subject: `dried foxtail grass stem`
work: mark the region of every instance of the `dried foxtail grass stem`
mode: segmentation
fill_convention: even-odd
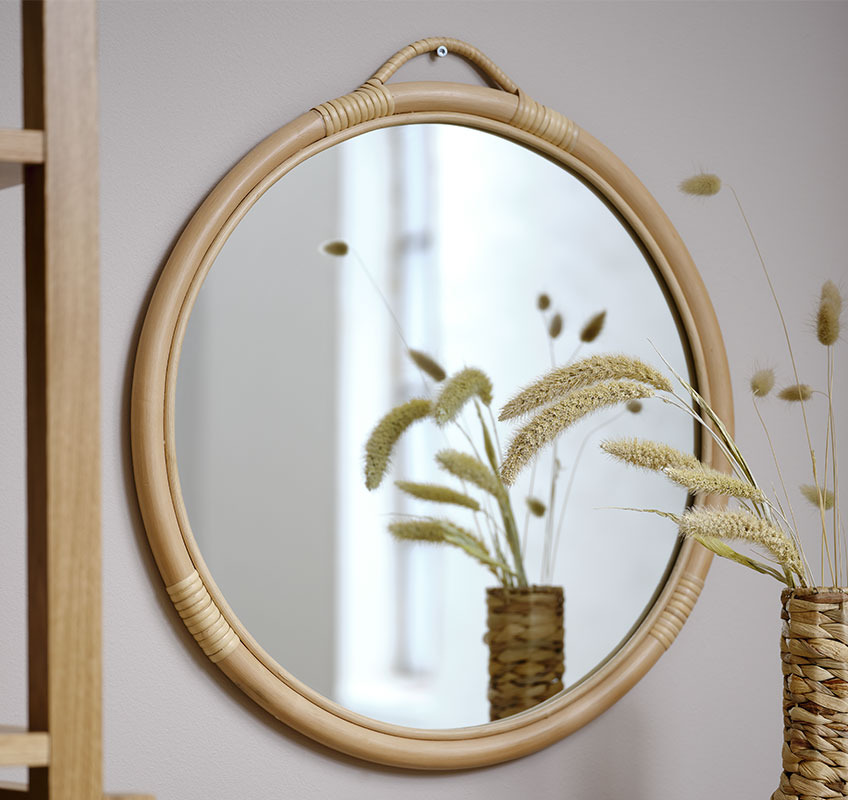
[[[679,531],[682,536],[692,538],[697,537],[714,537],[724,540],[742,540],[761,547],[768,551],[780,565],[790,572],[802,577],[804,573],[802,558],[795,544],[784,532],[767,521],[744,511],[719,511],[700,509],[686,511],[680,520]]]
[[[408,348],[407,352],[410,358],[415,365],[436,382],[440,382],[444,380],[446,376],[445,370],[431,357],[427,354],[421,351]]]
[[[634,399],[650,397],[655,393],[649,386],[629,380],[598,383],[570,392],[565,399],[542,411],[516,433],[509,447],[501,469],[501,478],[506,485],[512,485],[520,472],[544,446],[553,440],[564,430],[582,418],[598,410]]]
[[[713,494],[750,500],[762,503],[766,503],[766,497],[760,489],[749,482],[724,473],[706,466],[696,467],[668,467],[663,470],[669,479],[697,494]]]
[[[623,355],[599,355],[589,357],[568,365],[553,370],[512,398],[502,409],[499,417],[501,421],[525,415],[560,398],[577,389],[604,381],[623,379],[644,383],[658,390],[672,392],[671,382],[656,369],[635,358]]]
[[[610,455],[634,466],[656,471],[662,471],[670,467],[695,469],[703,465],[698,458],[691,454],[683,452],[663,443],[635,438],[623,438],[614,440],[607,440],[601,443],[601,448]]]
[[[438,425],[442,426],[454,420],[467,402],[476,396],[488,407],[492,401],[492,386],[491,381],[483,371],[476,368],[470,367],[462,370],[451,377],[445,385],[433,409],[433,416]]]
[[[432,403],[424,398],[416,398],[396,407],[382,418],[375,427],[366,443],[365,452],[365,477],[366,487],[371,491],[379,486],[387,470],[393,448],[406,429],[415,422],[429,416],[432,410]]]
[[[468,508],[474,511],[479,511],[481,507],[478,501],[468,495],[445,486],[434,484],[403,481],[395,481],[395,485],[405,493],[417,499],[429,501],[456,505]]]

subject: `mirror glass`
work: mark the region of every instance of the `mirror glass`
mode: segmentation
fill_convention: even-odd
[[[345,707],[380,720],[420,728],[462,727],[488,722],[485,588],[494,584],[491,573],[457,548],[398,542],[386,530],[392,520],[431,514],[485,532],[485,514],[413,500],[394,487],[394,479],[452,484],[432,458],[441,448],[471,449],[462,431],[422,422],[409,431],[394,454],[390,476],[373,492],[363,486],[363,448],[372,428],[395,404],[439,391],[407,358],[406,346],[431,354],[450,374],[470,365],[486,371],[494,386],[494,415],[513,394],[552,366],[597,353],[624,352],[658,364],[657,350],[680,374],[688,374],[685,344],[652,266],[621,220],[590,188],[560,165],[521,145],[480,130],[445,124],[417,124],[377,129],[320,152],[293,169],[258,199],[225,243],[198,295],[184,338],[177,383],[175,429],[179,480],[194,535],[213,578],[237,616],[266,652],[293,676]],[[526,470],[511,491],[530,581],[565,587],[565,687],[577,684],[613,654],[640,620],[662,584],[677,548],[673,523],[614,507],[685,508],[686,490],[610,461],[597,446],[603,438],[639,434],[692,452],[695,434],[687,416],[649,399],[638,414],[616,409],[598,413],[575,426]],[[580,342],[585,322],[605,310],[604,328],[592,342]],[[350,244],[347,256],[328,256],[321,245],[338,239]],[[540,519],[526,511],[531,494],[550,506]],[[470,406],[462,419],[466,433],[476,436],[480,424]],[[506,446],[514,426],[498,422],[499,445]],[[549,329],[555,314],[562,314],[562,332],[552,339]],[[542,292],[551,298],[548,310],[538,309]],[[548,575],[542,573],[547,539]]]

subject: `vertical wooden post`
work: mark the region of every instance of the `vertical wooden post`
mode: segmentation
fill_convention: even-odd
[[[50,766],[30,769],[30,796],[39,800],[102,800],[99,358],[98,182],[96,53],[96,10],[94,0],[22,0],[25,127],[44,130],[44,164],[25,166],[27,391],[29,636],[29,729],[50,732]]]

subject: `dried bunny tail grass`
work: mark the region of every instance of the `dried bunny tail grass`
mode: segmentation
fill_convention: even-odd
[[[423,398],[415,398],[394,408],[380,420],[373,430],[365,446],[365,481],[367,489],[372,490],[379,486],[386,472],[394,445],[409,426],[415,422],[430,415],[432,408],[431,402]]]
[[[435,458],[440,467],[459,479],[467,481],[496,497],[500,495],[500,487],[497,477],[489,467],[472,455],[450,449],[438,451]]]
[[[783,400],[791,402],[799,402],[809,400],[812,396],[813,389],[809,385],[803,384],[794,384],[784,388],[778,393],[778,397]]]
[[[526,504],[531,514],[537,517],[542,517],[546,512],[547,508],[544,502],[535,497],[529,496],[526,499]]]
[[[404,481],[395,481],[395,485],[405,493],[418,499],[435,502],[452,504],[468,508],[476,511],[480,511],[480,505],[477,500],[463,493],[448,487],[435,484],[429,484]]]
[[[667,467],[664,471],[667,477],[674,482],[689,489],[693,492],[700,494],[713,494],[751,500],[759,502],[765,502],[765,496],[759,488],[746,481],[724,473],[706,466],[696,467]]]
[[[600,334],[604,326],[607,312],[604,310],[590,317],[581,330],[579,338],[581,342],[589,343],[595,340]]]
[[[446,372],[434,359],[424,352],[409,348],[407,354],[415,365],[436,382],[440,382],[444,380],[446,376]]]
[[[537,298],[537,308],[542,311],[546,310],[550,307],[551,303],[550,296],[546,293],[540,293]]]
[[[634,414],[637,414],[641,412],[643,408],[643,403],[639,400],[630,400],[625,406],[627,411]]]
[[[832,281],[827,281],[822,288],[820,301],[816,316],[816,334],[820,343],[827,346],[833,345],[839,339],[840,331],[840,317],[842,309],[842,298],[838,289]]]
[[[607,453],[623,461],[635,466],[656,471],[661,471],[667,468],[684,468],[693,469],[705,466],[694,455],[683,452],[663,443],[635,438],[623,438],[603,441],[600,447]]]
[[[501,421],[518,417],[531,412],[560,398],[571,391],[603,381],[626,379],[642,382],[662,391],[672,392],[672,386],[669,380],[656,369],[633,357],[622,355],[596,355],[553,370],[514,396],[502,409],[499,417]]]
[[[551,339],[555,339],[559,336],[563,329],[563,318],[561,313],[557,312],[551,320],[548,327],[548,333]]]
[[[638,382],[622,380],[599,383],[573,391],[564,399],[538,414],[514,435],[501,468],[501,478],[506,485],[512,485],[523,467],[534,457],[543,446],[550,442],[568,427],[587,415],[603,408],[636,399],[653,396],[654,391],[649,387]]]
[[[763,368],[755,371],[750,380],[750,387],[752,394],[756,397],[763,397],[768,395],[774,387],[775,381],[775,374],[773,369],[769,368]]]
[[[685,512],[679,526],[680,535],[688,538],[703,537],[715,537],[725,540],[742,540],[764,548],[773,555],[777,562],[795,574],[804,575],[802,559],[796,545],[783,531],[764,520],[744,511],[718,511],[702,509],[696,509]]]
[[[720,191],[722,184],[721,179],[715,174],[703,172],[682,180],[679,185],[680,191],[686,194],[696,196],[712,196],[716,194]]]
[[[818,509],[820,505],[821,500],[823,500],[825,510],[829,510],[833,508],[835,501],[835,495],[833,491],[829,490],[819,490],[815,485],[801,485],[800,489],[802,496]]]
[[[836,310],[837,314],[841,314],[843,307],[843,299],[840,290],[833,281],[828,280],[823,285],[821,291],[821,301],[831,303]]]
[[[489,378],[482,370],[475,368],[465,368],[451,377],[445,385],[433,409],[433,415],[438,425],[442,426],[450,422],[455,418],[467,401],[476,395],[488,407],[492,401],[492,384]]]

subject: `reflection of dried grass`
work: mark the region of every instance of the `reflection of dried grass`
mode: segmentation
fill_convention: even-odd
[[[423,398],[415,398],[395,408],[383,417],[373,430],[366,444],[365,451],[365,477],[366,487],[371,491],[379,486],[387,470],[392,450],[403,432],[414,422],[430,415],[432,408],[431,402]]]
[[[604,326],[607,312],[604,310],[592,316],[584,325],[580,332],[580,341],[586,343],[590,343],[598,337]]]
[[[693,509],[682,515],[678,531],[685,537],[715,537],[725,540],[742,540],[764,548],[773,555],[777,562],[794,574],[803,575],[804,571],[801,557],[795,544],[785,533],[765,520],[743,511],[716,511],[704,509]]]
[[[535,497],[530,496],[526,498],[526,503],[527,507],[532,514],[537,517],[542,517],[546,512],[546,506],[544,502]]]
[[[459,479],[467,481],[482,489],[495,497],[499,496],[500,487],[496,476],[489,467],[472,455],[454,450],[448,449],[436,453],[436,462],[445,470]]]
[[[721,472],[706,466],[696,467],[668,467],[664,471],[669,479],[699,494],[713,494],[751,500],[759,502],[765,502],[766,498],[761,490],[749,482]]]
[[[395,485],[404,492],[415,498],[428,501],[462,506],[476,511],[480,511],[480,504],[472,497],[448,487],[435,484],[429,484],[404,481],[395,481]]]
[[[609,381],[592,385],[570,392],[564,399],[541,412],[515,434],[501,467],[501,477],[506,485],[512,485],[523,467],[532,460],[542,447],[552,441],[565,429],[592,412],[633,399],[653,396],[653,390],[648,386],[632,381]]]
[[[434,359],[424,352],[409,348],[407,352],[410,358],[416,366],[435,381],[440,382],[444,380],[446,376],[446,372]]]
[[[564,395],[579,388],[604,381],[624,379],[645,383],[657,389],[670,392],[672,387],[668,379],[657,370],[635,358],[623,355],[600,355],[590,357],[551,371],[542,378],[520,392],[507,403],[501,411],[499,419],[504,420],[522,416],[558,399]]]
[[[462,370],[451,377],[445,385],[433,409],[433,415],[438,425],[442,426],[454,420],[468,400],[476,396],[488,407],[492,401],[492,384],[487,375],[480,369],[470,367]]]
[[[702,464],[694,455],[680,451],[666,444],[649,440],[634,438],[623,438],[615,440],[609,440],[602,442],[601,447],[604,451],[613,456],[632,465],[655,471],[662,471],[669,467],[697,468]]]

